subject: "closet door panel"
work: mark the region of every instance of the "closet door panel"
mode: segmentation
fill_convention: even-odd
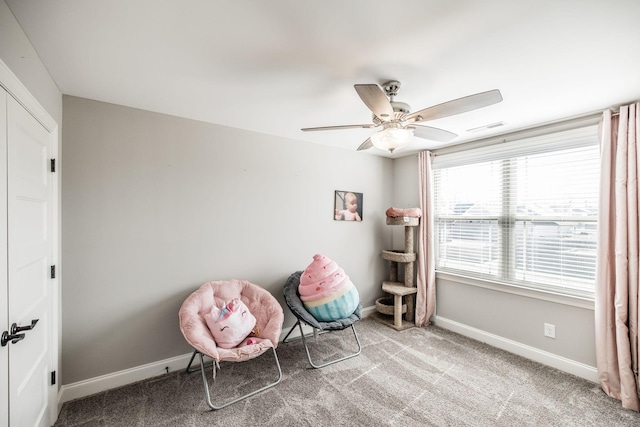
[[[7,162],[7,138],[6,113],[7,93],[0,87],[0,332],[8,330],[10,325],[8,321],[8,299],[7,276]],[[8,356],[9,352],[7,347],[0,348],[0,426],[8,425],[9,420],[8,373],[9,375]]]
[[[48,396],[50,361],[49,347],[51,292],[50,267],[50,251],[52,235],[52,198],[50,170],[47,166],[49,161],[50,133],[16,101],[8,96],[7,106],[8,210],[8,269],[9,321],[25,327],[37,321],[33,329],[25,331],[24,339],[9,345],[9,410],[10,426],[49,426]]]

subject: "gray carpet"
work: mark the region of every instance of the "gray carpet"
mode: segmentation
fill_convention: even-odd
[[[360,356],[318,370],[310,369],[300,340],[280,345],[277,350],[283,373],[283,381],[275,387],[218,411],[210,411],[205,401],[200,373],[175,372],[124,387],[65,403],[56,427],[85,426],[362,426],[640,426],[640,414],[622,409],[620,402],[605,395],[598,385],[500,350],[434,326],[398,332],[371,319],[365,319],[355,324],[364,350]],[[230,394],[244,391],[246,387],[264,384],[277,376],[270,353],[245,363],[223,363],[216,385]],[[347,330],[320,335],[315,343],[311,339],[314,362],[321,353],[331,358],[356,348],[351,331]]]

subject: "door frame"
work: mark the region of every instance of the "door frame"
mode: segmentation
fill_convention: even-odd
[[[52,425],[57,419],[61,405],[58,399],[60,387],[61,315],[61,282],[62,273],[60,232],[61,228],[61,206],[60,202],[61,180],[61,158],[59,150],[60,126],[0,58],[0,86],[11,96],[15,99],[50,133],[50,157],[56,159],[56,172],[51,175],[52,207],[52,238],[50,250],[51,263],[56,266],[56,277],[51,282],[50,302],[51,318],[51,324],[49,333],[50,365],[56,372],[56,385],[48,388],[49,419]],[[3,372],[0,376],[0,420],[0,425],[8,425],[8,376]],[[3,253],[0,249],[0,257],[4,254],[4,258],[0,259],[0,295],[7,295],[7,254],[5,248]],[[4,210],[0,217],[7,224],[6,209],[7,190],[6,185],[6,143],[5,152],[0,157],[4,162],[0,170],[4,174],[0,182],[5,182],[0,194],[4,196]],[[7,330],[9,322],[5,308],[0,307],[0,331]],[[4,352],[7,358],[0,356],[0,362],[6,362],[0,365],[0,371],[6,367],[8,362],[8,354]]]

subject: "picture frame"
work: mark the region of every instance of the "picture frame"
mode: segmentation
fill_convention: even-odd
[[[363,193],[353,191],[335,190],[334,197],[334,220],[341,221],[363,221]]]

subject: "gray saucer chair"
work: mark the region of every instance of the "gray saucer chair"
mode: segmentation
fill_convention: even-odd
[[[283,340],[283,342],[288,342],[287,339],[296,327],[298,327],[307,356],[309,362],[312,367],[317,369],[351,358],[358,356],[361,352],[361,345],[355,329],[354,324],[361,319],[362,306],[361,301],[354,312],[347,318],[339,319],[332,321],[319,321],[306,310],[298,292],[298,287],[303,271],[297,271],[289,276],[284,287],[284,297],[287,304],[292,313],[296,316],[297,320]],[[342,357],[319,364],[314,363],[311,357],[308,345],[302,327],[303,323],[313,328],[313,334],[315,339],[317,339],[318,332],[326,332],[343,330],[347,328],[351,328],[357,345],[357,351]]]
[[[273,295],[263,288],[247,281],[237,280],[215,281],[205,283],[184,301],[179,311],[179,320],[180,328],[186,340],[195,349],[187,368],[187,372],[201,371],[207,403],[212,410],[218,410],[276,385],[282,380],[282,373],[276,351],[284,319],[284,315],[281,305]],[[269,350],[272,352],[279,377],[270,383],[238,397],[228,396],[222,392],[217,392],[218,396],[224,396],[225,403],[214,404],[211,399],[210,389],[205,372],[204,355],[213,359],[213,382],[215,386],[216,370],[221,370],[219,362],[243,362],[260,356]],[[218,347],[205,321],[205,314],[210,313],[214,305],[219,307],[237,297],[244,303],[256,320],[257,336],[253,337],[250,344],[247,339],[236,347],[230,349]],[[195,356],[199,356],[199,367],[191,369]]]

